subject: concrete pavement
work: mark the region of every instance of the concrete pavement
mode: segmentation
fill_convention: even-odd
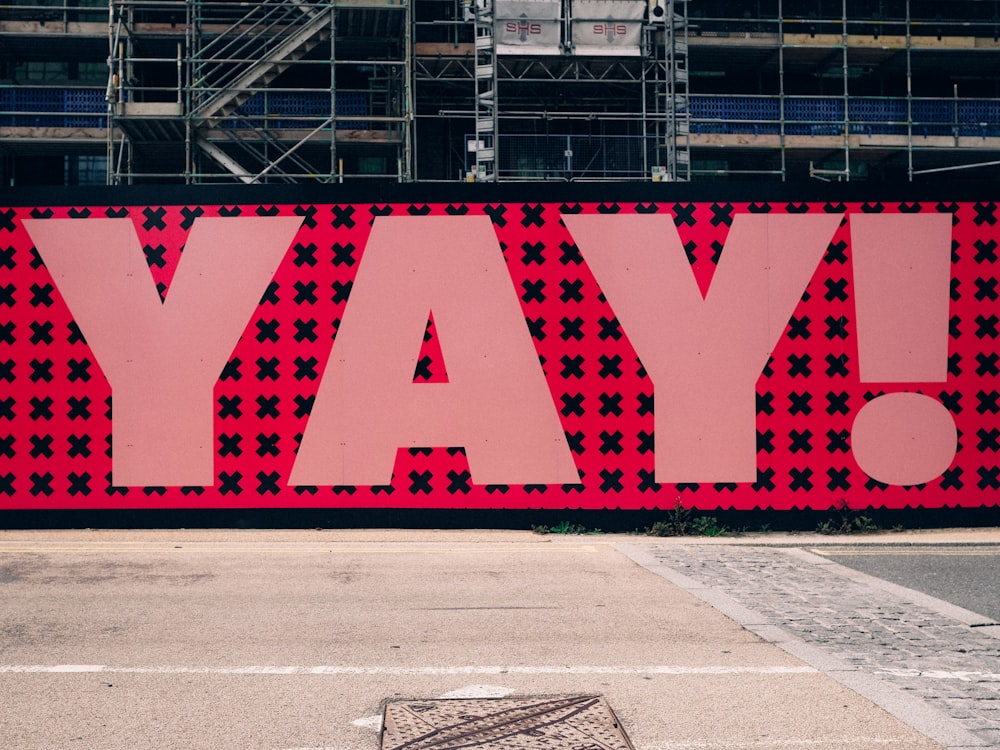
[[[1000,545],[1000,530],[978,529],[855,537],[768,534],[724,539],[654,538],[626,535],[562,536],[503,531],[0,531],[0,748],[240,748],[374,750],[379,747],[378,718],[385,699],[603,694],[638,750],[811,748],[815,750],[1000,747],[1000,718],[988,706],[1000,703],[1000,640],[961,612],[832,564],[810,551],[832,543]],[[934,657],[932,670],[919,661]]]

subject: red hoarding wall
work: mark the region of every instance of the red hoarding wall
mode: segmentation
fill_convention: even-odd
[[[575,508],[733,508],[925,507],[995,507],[1000,499],[998,357],[997,212],[994,203],[505,202],[419,203],[26,206],[0,208],[0,509],[300,507]]]

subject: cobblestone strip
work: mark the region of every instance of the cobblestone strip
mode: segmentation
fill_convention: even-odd
[[[638,563],[696,595],[752,631],[870,699],[947,748],[1000,747],[1000,640],[968,622],[974,615],[917,592],[883,583],[801,550],[744,546],[689,545],[621,544],[618,548]]]

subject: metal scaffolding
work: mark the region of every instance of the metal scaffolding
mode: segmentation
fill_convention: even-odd
[[[108,150],[109,180],[113,184],[180,179],[188,183],[338,181],[348,177],[409,181],[412,177],[412,124],[410,4],[376,0],[266,0],[253,4],[202,1],[110,0],[108,97],[111,104]]]
[[[944,5],[914,0],[752,0],[738,18],[725,0],[270,0],[248,4],[220,0],[16,0],[0,7],[0,178],[13,185],[103,180],[112,183],[243,183],[366,180],[655,180],[746,179],[907,180],[960,168],[969,179],[989,178],[1000,157],[1000,0],[958,0]]]

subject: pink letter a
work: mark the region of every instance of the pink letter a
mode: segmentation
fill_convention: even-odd
[[[379,217],[374,224],[290,479],[294,485],[388,485],[398,447],[465,447],[473,480],[479,484],[576,483],[579,479],[489,218],[480,216]],[[415,368],[429,313],[433,313],[448,374],[448,383],[413,383]]]

